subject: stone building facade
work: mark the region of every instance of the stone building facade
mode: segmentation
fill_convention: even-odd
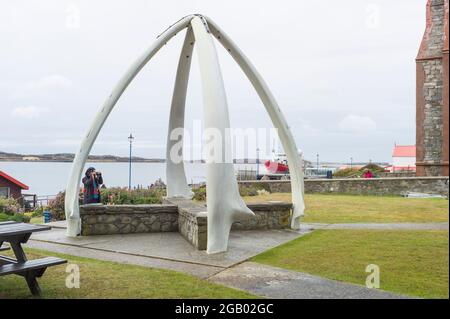
[[[449,129],[448,125],[449,109],[449,73],[449,57],[448,28],[449,0],[428,0],[426,10],[426,28],[416,60],[416,146],[416,158],[417,176],[449,176]]]

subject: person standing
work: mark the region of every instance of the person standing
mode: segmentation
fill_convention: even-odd
[[[372,172],[370,170],[366,168],[363,173],[362,176],[364,178],[374,178],[374,176]]]
[[[85,171],[85,176],[82,180],[84,186],[83,193],[83,204],[101,203],[100,188],[103,183],[103,180],[101,172],[97,172],[94,167],[90,167]]]

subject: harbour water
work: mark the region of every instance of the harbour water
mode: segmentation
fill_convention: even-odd
[[[1,170],[29,186],[29,190],[23,191],[24,194],[36,194],[40,196],[57,194],[60,191],[65,189],[72,163],[68,162],[0,162],[0,170]],[[140,185],[146,187],[153,183],[160,177],[165,183],[165,163],[132,163],[132,186]],[[93,163],[91,162],[86,164],[86,168],[92,166],[103,173],[104,182],[107,187],[119,186],[124,187],[128,186],[128,163]],[[185,167],[188,183],[199,183],[204,181],[206,173],[204,164],[198,163],[185,163]],[[256,170],[256,164],[235,164],[235,169],[241,169]],[[265,169],[260,163],[259,168],[261,172]]]

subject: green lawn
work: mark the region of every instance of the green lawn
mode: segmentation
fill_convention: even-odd
[[[367,274],[364,269],[370,264],[377,264],[380,268],[380,289],[408,295],[429,298],[448,298],[449,280],[449,238],[448,231],[394,231],[362,230],[318,230],[278,247],[265,252],[253,258],[253,261],[278,267],[314,274],[332,279],[364,285]]]
[[[30,223],[35,224],[43,224],[44,222],[44,218],[43,216],[39,216],[37,217],[32,217],[30,221]]]
[[[43,277],[38,279],[43,292],[43,298],[183,298],[249,298],[256,297],[248,293],[208,282],[189,275],[173,271],[156,269],[96,260],[65,255],[31,249],[27,249],[27,255],[32,259],[47,256],[56,256],[67,259],[70,264],[77,264],[80,268],[80,289],[66,289],[65,282],[67,274],[65,270],[67,265],[62,265],[48,268]],[[0,298],[29,298],[30,294],[24,279],[18,276],[12,275],[10,276],[0,277]]]
[[[332,223],[346,223],[369,222],[379,223],[398,222],[449,222],[449,202],[447,199],[431,198],[405,198],[401,197],[344,195],[336,194],[331,195],[315,194],[306,194],[305,201],[306,208],[303,222]],[[253,202],[273,200],[286,201],[291,202],[291,193],[273,193],[269,194],[256,196],[247,196],[243,198],[248,203]]]

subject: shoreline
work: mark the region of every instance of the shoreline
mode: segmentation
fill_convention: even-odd
[[[0,159],[0,162],[21,163],[25,162],[32,163],[72,163],[74,160],[68,160],[54,159],[56,160],[48,159],[34,160],[12,159]],[[88,159],[85,163],[129,163],[128,159],[119,160],[97,159]],[[133,159],[131,163],[166,163],[166,159]],[[247,164],[252,165],[252,164],[256,165],[257,163],[252,160],[246,162],[245,160],[234,160],[232,164]],[[196,160],[192,161],[183,161],[186,163],[192,163],[205,164],[205,160]],[[264,163],[260,162],[259,164],[261,165]]]
[[[0,162],[10,162],[14,163],[18,162],[39,163],[71,163],[74,161],[72,160],[51,160],[49,159],[37,160],[5,159],[0,159]],[[130,161],[126,160],[88,160],[85,162],[96,163],[127,163]],[[132,160],[133,163],[165,163],[165,160],[154,159],[150,159],[146,160]]]

